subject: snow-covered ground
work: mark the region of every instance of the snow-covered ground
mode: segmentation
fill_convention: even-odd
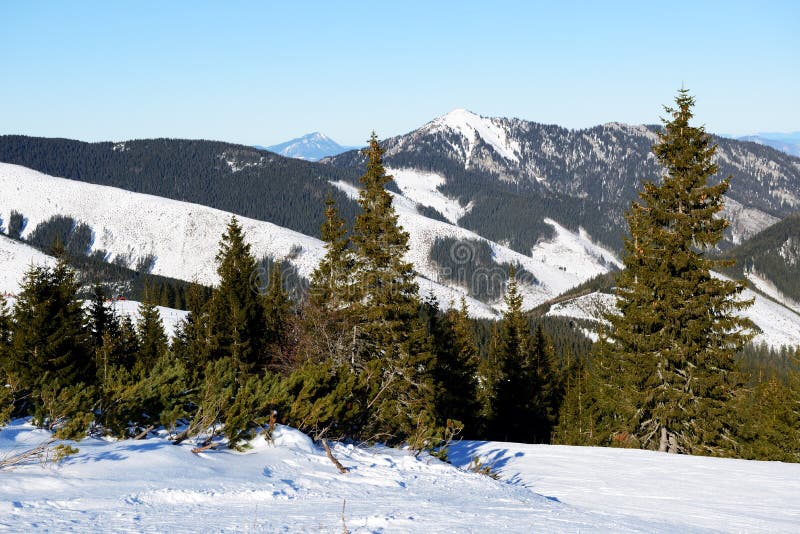
[[[651,531],[675,532],[710,531],[733,532],[798,532],[800,519],[800,464],[751,461],[675,455],[640,450],[519,444],[498,442],[462,442],[452,447],[451,458],[456,465],[466,465],[474,455],[485,459],[504,479],[564,504],[587,510],[617,514],[649,522]],[[603,527],[589,526],[587,531],[601,531]]]
[[[406,450],[336,444],[332,451],[350,472],[341,475],[308,437],[288,427],[277,427],[272,444],[258,437],[247,452],[239,453],[222,448],[193,455],[191,443],[175,446],[162,437],[136,441],[107,441],[89,438],[77,444],[80,452],[57,465],[36,463],[0,472],[0,529],[16,532],[338,532],[404,532],[793,532],[800,523],[800,465],[665,455],[645,451],[477,442],[463,442],[450,449],[454,464],[467,464],[474,455],[492,461],[502,480],[467,472],[424,455],[417,459]],[[49,435],[18,420],[0,431],[0,456],[42,443]]]

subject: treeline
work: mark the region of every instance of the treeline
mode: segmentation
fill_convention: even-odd
[[[781,380],[767,372],[749,378],[735,358],[748,341],[743,322],[730,316],[738,285],[707,276],[707,260],[645,214],[670,212],[669,202],[681,201],[680,182],[672,183],[669,196],[653,185],[629,216],[632,238],[626,242],[626,269],[616,277],[621,315],[611,315],[594,346],[579,333],[586,325],[580,321],[533,318],[524,312],[513,265],[504,288],[505,310],[495,323],[470,321],[464,300],[457,309],[443,312],[433,299],[420,300],[412,266],[405,261],[409,235],[397,225],[380,147],[374,136],[367,151],[366,173],[361,177],[360,210],[351,226],[340,216],[335,199],[327,198],[321,230],[326,252],[300,302],[293,302],[284,285],[279,264],[262,270],[235,217],[222,237],[217,258],[218,284],[207,297],[195,288],[187,295],[188,318],[169,344],[153,304],[143,303],[138,324],[111,316],[99,288],[87,314],[82,309],[75,272],[62,260],[55,268],[35,267],[28,273],[13,308],[0,314],[0,371],[7,386],[0,393],[0,411],[5,418],[25,415],[61,436],[77,438],[89,434],[144,438],[153,429],[164,426],[177,444],[192,437],[199,447],[213,446],[221,434],[232,448],[243,446],[254,434],[281,420],[318,438],[343,438],[445,452],[448,440],[457,437],[525,442],[637,447],[687,453],[800,461],[800,376],[789,364]],[[679,233],[694,243],[718,240],[725,222],[712,217],[726,182],[710,188],[691,181],[704,209],[680,220]],[[687,130],[691,141],[680,145],[709,150],[700,131]],[[684,266],[683,277],[668,277],[664,263]],[[607,285],[609,281],[597,279],[586,286]],[[703,235],[690,228],[700,219]],[[679,246],[665,255],[665,246]]]
[[[294,159],[250,147],[215,141],[166,139],[134,140],[116,144],[111,142],[91,143],[70,140],[8,135],[0,137],[0,161],[25,166],[50,175],[183,201],[201,204],[244,216],[273,223],[309,235],[318,236],[322,219],[318,208],[328,194],[338,201],[342,215],[352,223],[357,207],[356,203],[328,182],[342,180],[356,183],[358,171]]]
[[[516,289],[513,268],[506,292],[507,313],[492,329],[485,358],[481,358],[475,323],[469,319],[463,301],[460,309],[442,313],[435,301],[420,302],[413,267],[402,259],[408,249],[408,235],[398,227],[382,163],[382,151],[373,138],[359,202],[362,209],[349,232],[332,198],[328,200],[322,232],[328,253],[313,275],[307,298],[295,306],[281,282],[282,268],[274,264],[263,283],[254,284],[253,275],[265,276],[234,217],[221,241],[217,259],[220,282],[208,298],[195,288],[187,295],[188,318],[169,344],[153,303],[142,303],[138,324],[111,315],[101,289],[97,288],[87,313],[82,309],[76,272],[62,259],[54,268],[35,267],[28,271],[12,310],[3,309],[0,367],[4,382],[3,415],[32,416],[34,422],[64,437],[107,434],[123,437],[144,437],[155,427],[173,428],[176,443],[193,436],[202,447],[221,433],[234,448],[277,419],[320,437],[341,437],[434,449],[456,435],[547,442],[557,420],[562,363],[556,358],[551,340],[541,325],[533,332]]]

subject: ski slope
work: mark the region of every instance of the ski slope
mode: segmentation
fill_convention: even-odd
[[[35,463],[0,472],[0,529],[16,532],[342,532],[344,528],[353,533],[406,532],[444,533],[479,532],[792,532],[800,520],[800,465],[667,455],[644,451],[464,441],[450,448],[453,463],[465,466],[474,455],[493,463],[502,480],[464,471],[423,454],[418,458],[402,449],[334,444],[333,452],[349,472],[341,475],[310,438],[291,428],[278,426],[272,444],[259,437],[241,454],[223,447],[193,455],[190,442],[175,446],[161,436],[142,440],[111,441],[89,438],[77,444],[80,452],[57,465]],[[0,430],[0,456],[35,446],[50,436],[20,420]]]
[[[0,295],[17,295],[20,290],[20,284],[25,273],[33,266],[50,266],[55,264],[55,259],[29,246],[11,239],[4,235],[0,235]]]

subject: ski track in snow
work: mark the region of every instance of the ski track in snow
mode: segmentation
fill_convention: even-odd
[[[499,481],[459,469],[423,454],[417,459],[407,450],[335,444],[332,451],[350,472],[341,475],[309,437],[291,428],[278,426],[271,444],[257,437],[243,454],[222,448],[193,455],[189,442],[176,447],[161,436],[138,441],[116,441],[88,438],[77,444],[81,451],[58,465],[33,464],[3,471],[0,489],[0,530],[70,532],[342,532],[342,502],[346,500],[344,515],[349,532],[532,532],[714,532],[719,531],[792,532],[800,520],[796,496],[800,491],[800,465],[667,455],[645,451],[485,442],[462,442],[452,445],[450,455],[455,465],[466,465],[474,455],[489,460],[504,479]],[[41,443],[50,435],[20,420],[0,430],[0,451],[2,455]]]

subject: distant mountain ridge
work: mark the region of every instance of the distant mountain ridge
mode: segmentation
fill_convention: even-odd
[[[301,137],[284,142],[279,144],[266,147],[256,146],[256,148],[268,150],[274,152],[283,156],[311,161],[318,161],[327,156],[334,156],[358,147],[344,146],[339,144],[327,136],[319,132],[312,132]]]
[[[753,142],[768,146],[794,156],[800,157],[800,132],[792,132],[788,133],[760,133],[752,135],[736,137],[739,140]]]
[[[660,127],[612,123],[576,130],[512,118],[484,117],[463,109],[457,109],[430,122],[411,132],[384,141],[386,164],[395,169],[413,169],[437,175],[440,181],[439,192],[472,207],[457,223],[497,242],[507,241],[515,250],[526,253],[539,240],[550,236],[550,229],[542,220],[549,217],[573,230],[582,227],[595,239],[617,250],[621,248],[625,211],[640,189],[642,181],[657,179],[663,172],[651,150]],[[741,242],[800,208],[800,159],[765,146],[715,136],[719,176],[732,175],[728,207],[732,224],[723,246],[729,247]],[[345,168],[363,168],[363,156],[355,152],[347,152],[321,162]]]

